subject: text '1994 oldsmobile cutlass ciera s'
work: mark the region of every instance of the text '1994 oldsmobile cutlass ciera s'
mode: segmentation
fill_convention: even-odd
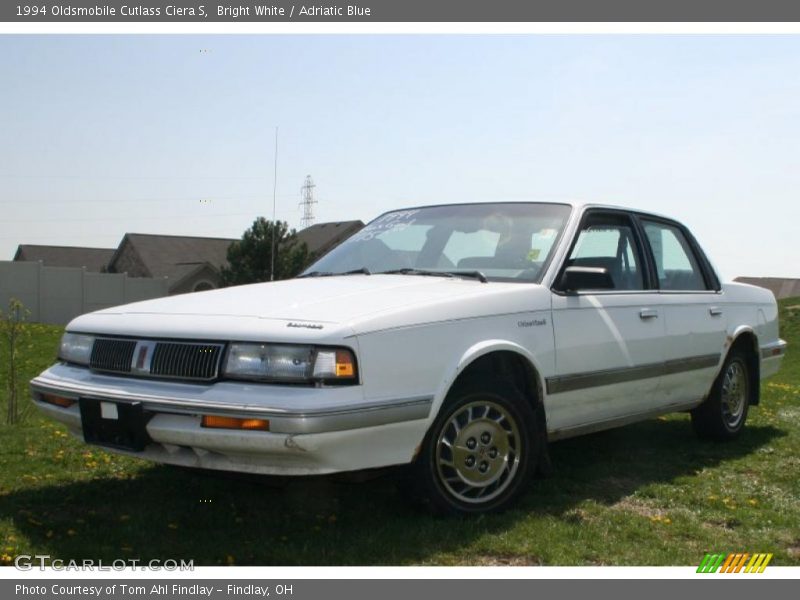
[[[432,206],[385,213],[292,280],[242,286],[140,302],[83,315],[69,323],[60,345],[59,362],[30,382],[36,406],[90,444],[163,463],[210,469],[281,475],[312,475],[405,465],[410,490],[440,513],[478,513],[508,506],[547,459],[548,442],[678,411],[691,411],[692,423],[699,436],[727,441],[742,432],[749,408],[759,403],[759,380],[776,372],[786,348],[779,336],[776,301],[768,290],[721,281],[687,228],[668,218],[615,207],[550,203],[488,203]]]

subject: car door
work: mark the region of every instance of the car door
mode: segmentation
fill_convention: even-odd
[[[556,375],[548,379],[546,407],[549,429],[554,435],[644,413],[658,406],[657,390],[664,358],[664,327],[657,290],[653,289],[652,279],[647,268],[640,233],[631,215],[625,212],[594,209],[585,214],[553,286],[552,309],[556,356]],[[563,290],[563,274],[568,267],[605,269],[611,277],[612,289]]]
[[[666,406],[677,405],[700,400],[709,392],[721,360],[726,337],[727,321],[718,281],[694,241],[682,226],[670,221],[641,216],[641,223],[657,275],[661,311],[664,317],[665,335],[665,366],[659,395]]]

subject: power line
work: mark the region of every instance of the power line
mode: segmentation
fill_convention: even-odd
[[[155,176],[136,176],[94,175],[54,175],[40,174],[36,175],[32,174],[0,174],[0,178],[7,179],[80,179],[103,180],[184,180],[263,180],[268,178],[265,176],[207,176],[185,175]]]
[[[253,212],[230,213],[203,214],[181,215],[138,216],[121,216],[105,218],[65,218],[43,219],[3,220],[3,223],[18,224],[22,223],[73,222],[106,222],[146,221],[179,220],[206,218],[234,217],[247,216],[252,216]]]

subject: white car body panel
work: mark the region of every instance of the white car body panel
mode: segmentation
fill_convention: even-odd
[[[171,464],[262,473],[304,475],[398,465],[411,462],[457,377],[477,359],[492,352],[512,352],[523,358],[535,373],[551,440],[699,405],[706,397],[732,343],[744,332],[756,336],[762,378],[778,370],[785,345],[778,337],[777,306],[769,291],[742,284],[724,284],[719,292],[682,294],[657,292],[560,294],[551,290],[587,206],[575,206],[540,285],[401,275],[353,275],[264,283],[140,302],[80,316],[69,324],[66,331],[105,336],[189,340],[316,344],[351,348],[357,357],[360,384],[337,387],[309,387],[222,380],[201,384],[110,375],[59,362],[31,382],[35,403],[49,416],[66,424],[75,435],[81,436],[81,419],[77,404],[65,409],[42,402],[42,394],[141,403],[156,414],[146,426],[153,443],[135,455]],[[200,427],[201,413],[270,418],[271,431],[208,430]]]
[[[663,320],[658,318],[641,319],[641,311],[657,311],[657,293],[632,293],[628,294],[596,294],[589,296],[553,296],[553,318],[557,362],[556,377],[548,387],[548,395],[545,402],[548,426],[552,432],[570,429],[623,417],[628,414],[651,410],[659,407],[653,402],[659,381],[658,375],[606,385],[587,386],[573,378],[577,374],[591,374],[623,369],[633,369],[664,362],[664,347],[659,341],[663,331]]]

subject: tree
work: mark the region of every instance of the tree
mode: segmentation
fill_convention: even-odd
[[[250,228],[243,233],[242,239],[231,244],[227,252],[228,265],[221,268],[220,282],[222,287],[252,283],[270,281],[272,261],[273,231],[275,248],[274,275],[275,280],[292,278],[301,272],[307,264],[309,257],[307,246],[298,239],[294,229],[289,230],[287,222],[277,221],[268,221],[262,217],[258,217]]]

